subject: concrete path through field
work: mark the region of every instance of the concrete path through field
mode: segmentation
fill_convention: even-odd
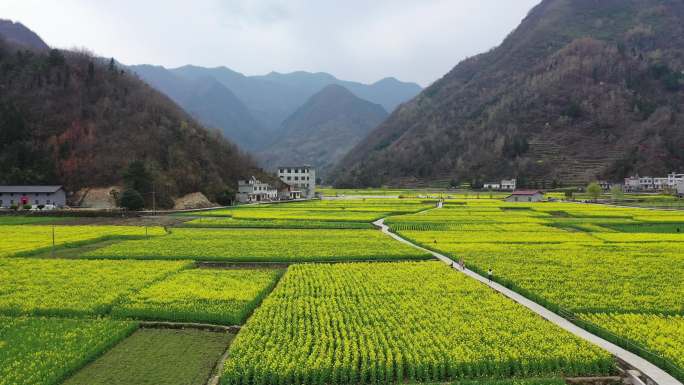
[[[490,287],[531,310],[549,321],[581,338],[601,347],[640,371],[659,385],[681,385],[683,384],[663,370],[646,360],[628,351],[581,328],[564,318],[519,294],[495,282],[491,282],[486,278],[468,269],[462,270],[451,259],[446,256],[419,246],[390,231],[388,226],[384,224],[385,218],[372,222],[384,233],[398,241],[429,253],[445,263]]]

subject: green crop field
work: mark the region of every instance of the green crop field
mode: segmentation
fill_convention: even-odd
[[[83,366],[113,345],[133,332],[138,327],[134,322],[113,321],[104,319],[80,320],[37,318],[20,317],[16,318],[0,316],[0,385],[51,385],[60,383],[65,377]]]
[[[71,218],[39,217],[41,216],[0,216],[0,225],[28,225],[47,224],[59,221],[67,221]]]
[[[114,238],[141,237],[164,234],[164,230],[159,227],[152,227],[148,228],[132,226],[54,226],[54,238],[56,246],[75,246],[85,243]],[[53,243],[53,226],[27,225],[2,225],[0,229],[0,257],[37,252],[52,247]]]
[[[335,221],[307,220],[279,219],[237,219],[230,217],[201,217],[184,223],[182,227],[207,228],[272,228],[295,229],[369,229],[373,227],[371,223],[367,222]]]
[[[113,309],[113,315],[141,319],[198,322],[231,325],[241,324],[263,298],[275,285],[281,274],[279,270],[251,270],[247,269],[227,270],[192,269],[183,271],[171,277],[143,289],[139,292],[130,296]]]
[[[439,262],[407,262],[403,263],[373,263],[301,265],[291,266],[279,285],[249,320],[232,345],[222,380],[224,384],[289,384],[312,383],[359,384],[410,381],[443,381],[461,378],[608,374],[613,366],[610,355],[576,338],[536,316],[527,310]]]
[[[215,210],[184,214],[188,215],[210,217],[228,217],[239,220],[275,220],[333,222],[371,222],[390,215],[413,213],[435,207],[437,200],[431,200],[409,199],[405,200],[387,199],[361,199],[357,200],[325,200],[276,204],[267,204],[256,206],[239,206],[234,208]]]
[[[225,350],[232,337],[230,334],[187,329],[181,330],[169,330],[141,329],[63,383],[63,385],[131,385],[135,384],[166,385],[205,385],[216,362]]]
[[[176,229],[169,235],[150,239],[125,241],[107,246],[85,254],[86,258],[188,259],[208,261],[251,262],[297,262],[320,261],[427,259],[431,256],[394,241],[376,230],[321,230],[279,229]]]
[[[631,341],[646,347],[652,351],[670,360],[680,367],[684,369],[684,316],[665,316],[654,314],[586,314],[583,318],[613,333],[623,336]]]
[[[114,303],[126,295],[170,274],[189,266],[189,262],[105,261],[73,260],[22,258],[5,258],[0,260],[0,313],[8,315],[30,314],[45,315],[78,316],[108,313]]]

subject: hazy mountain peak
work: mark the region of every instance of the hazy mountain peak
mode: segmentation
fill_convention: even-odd
[[[13,43],[22,45],[37,50],[49,50],[50,47],[34,32],[19,22],[14,22],[10,20],[0,19],[0,37],[1,37]]]

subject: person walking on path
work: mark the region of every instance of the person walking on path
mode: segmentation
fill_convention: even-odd
[[[492,282],[493,275],[493,271],[490,267],[487,274],[489,282]]]
[[[459,264],[462,271],[465,271],[465,262],[463,258],[460,258]]]

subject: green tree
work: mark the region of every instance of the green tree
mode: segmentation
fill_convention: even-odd
[[[141,196],[139,192],[133,189],[127,189],[122,192],[120,202],[120,206],[130,210],[138,211],[143,209],[145,204],[143,197]]]
[[[596,182],[593,182],[589,184],[587,188],[587,192],[591,198],[595,201],[601,196],[603,190],[602,189],[600,185]]]
[[[144,162],[137,160],[130,163],[125,171],[124,170],[123,178],[126,188],[134,190],[143,195],[146,195],[151,193],[153,189],[153,178],[146,166]]]
[[[618,185],[613,185],[610,191],[613,201],[619,201],[624,199],[624,192],[622,186]]]

